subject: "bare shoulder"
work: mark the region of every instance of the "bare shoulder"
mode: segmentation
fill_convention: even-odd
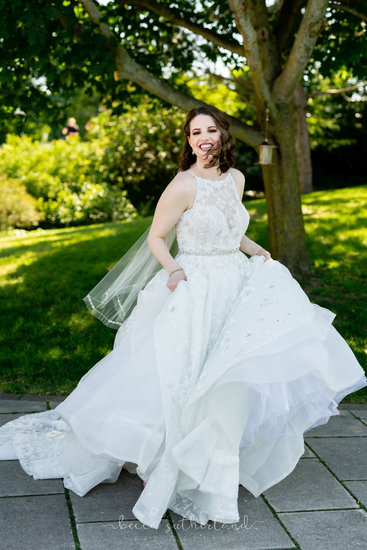
[[[230,168],[229,170],[234,180],[237,187],[240,199],[242,200],[244,190],[245,186],[245,177],[243,173],[239,170],[235,168]]]
[[[181,206],[182,210],[188,209],[194,200],[196,191],[196,182],[191,172],[185,171],[183,172],[178,172],[168,184],[161,195],[160,202],[173,202]]]
[[[195,179],[192,173],[188,170],[184,171],[181,171],[177,173],[171,181],[169,185],[172,185],[176,187],[183,187],[185,188],[190,186],[195,186]]]
[[[188,171],[183,171],[177,173],[168,185],[166,189],[176,196],[183,198],[187,198],[188,205],[193,201],[196,191],[196,181],[192,173]]]
[[[236,183],[241,184],[239,183],[244,184],[245,180],[245,176],[244,175],[241,171],[233,167],[229,169],[229,170],[234,179],[235,179]]]

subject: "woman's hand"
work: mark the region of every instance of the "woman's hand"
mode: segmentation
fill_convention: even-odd
[[[245,234],[243,236],[240,243],[240,250],[247,254],[251,256],[259,255],[263,255],[265,257],[265,261],[271,259],[271,254],[263,248],[257,243],[248,238]]]
[[[271,258],[271,254],[269,252],[262,248],[261,247],[255,255],[263,255],[265,257],[265,261],[269,260]]]
[[[174,291],[181,280],[187,280],[187,278],[183,270],[182,269],[172,273],[168,278],[167,284],[166,286],[172,291]]]

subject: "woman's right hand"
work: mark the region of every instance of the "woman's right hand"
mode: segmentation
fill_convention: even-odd
[[[179,270],[171,274],[168,278],[167,284],[166,286],[172,291],[174,291],[181,280],[187,280],[187,278],[183,270]]]

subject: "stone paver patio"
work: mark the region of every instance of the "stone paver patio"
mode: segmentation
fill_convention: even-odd
[[[195,550],[286,550],[290,549],[313,550],[367,550],[367,405],[341,404],[339,408],[341,415],[330,418],[328,423],[305,433],[305,452],[294,470],[289,476],[256,498],[240,485],[239,492],[239,506],[240,522],[229,525],[210,522],[205,526],[197,525],[167,510],[158,530],[146,527],[138,521],[132,513],[132,509],[143,488],[140,478],[123,470],[116,484],[100,484],[82,498],[64,488],[61,479],[35,480],[24,472],[17,461],[0,461],[0,530],[2,547],[8,550]],[[53,408],[64,398],[54,396],[22,396],[0,394],[0,425],[21,415]]]

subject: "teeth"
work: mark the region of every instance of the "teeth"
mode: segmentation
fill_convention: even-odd
[[[199,147],[202,149],[208,149],[212,148],[212,145],[203,145]]]

